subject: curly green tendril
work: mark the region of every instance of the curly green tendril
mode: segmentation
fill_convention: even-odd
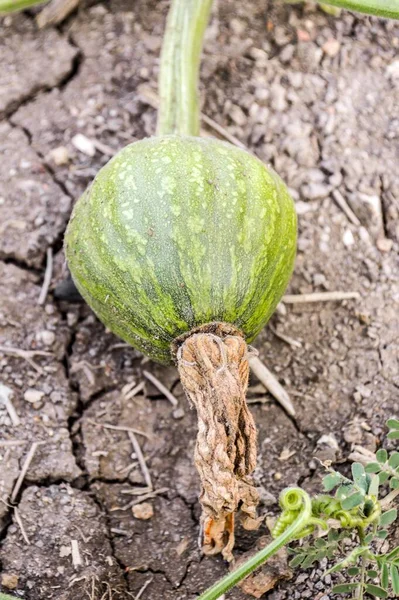
[[[198,600],[217,600],[222,595],[246,577],[265,562],[272,556],[277,553],[279,549],[287,544],[297,536],[309,523],[312,518],[312,502],[308,494],[303,490],[299,488],[288,488],[280,494],[280,504],[287,518],[287,522],[278,529],[282,531],[275,540],[257,553],[237,569],[233,571],[198,597]],[[290,516],[288,520],[288,512]]]

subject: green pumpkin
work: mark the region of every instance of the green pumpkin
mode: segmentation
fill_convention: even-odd
[[[218,140],[170,135],[145,139],[127,146],[102,168],[91,185],[76,204],[66,234],[66,255],[75,284],[85,299],[106,326],[124,340],[155,360],[164,363],[171,362],[171,343],[177,337],[203,324],[220,321],[234,325],[244,333],[248,342],[253,340],[271,316],[285,289],[292,273],[296,247],[296,218],[294,205],[285,185],[276,173],[247,152]]]

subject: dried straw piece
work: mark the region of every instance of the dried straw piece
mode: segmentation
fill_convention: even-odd
[[[51,246],[47,250],[47,261],[44,279],[42,287],[40,293],[38,301],[38,305],[44,305],[46,300],[49,288],[51,283],[53,268],[53,252]]]
[[[47,443],[43,441],[41,442],[34,442],[31,447],[26,457],[20,473],[18,478],[16,482],[10,498],[11,503],[14,503],[17,497],[25,477],[30,465],[39,446]]]
[[[185,339],[177,352],[177,362],[182,384],[189,398],[197,409],[198,423],[198,433],[195,454],[195,461],[202,483],[201,503],[203,508],[204,544],[203,549],[206,554],[222,553],[225,559],[232,560],[232,549],[234,545],[234,516],[239,507],[244,518],[243,525],[249,529],[255,528],[260,524],[255,513],[259,498],[250,478],[256,464],[256,430],[252,416],[247,407],[245,396],[248,384],[249,369],[247,344],[238,331],[231,335],[232,327],[227,325],[223,333],[223,324],[219,324],[219,335],[209,332],[194,333]]]
[[[175,408],[178,406],[178,402],[174,395],[152,374],[145,370],[144,369],[143,374],[170,402]]]

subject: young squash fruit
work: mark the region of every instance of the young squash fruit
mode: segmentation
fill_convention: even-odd
[[[175,361],[186,394],[197,409],[198,427],[195,461],[202,483],[201,501],[203,512],[204,551],[208,554],[222,552],[225,559],[232,560],[235,512],[240,510],[245,528],[255,528],[259,522],[256,515],[258,495],[251,478],[256,462],[256,428],[245,400],[249,371],[249,345],[269,319],[281,297],[292,273],[296,246],[296,213],[286,187],[276,173],[247,152],[219,140],[198,138],[199,116],[196,85],[202,37],[211,6],[211,0],[172,0],[161,60],[159,136],[128,145],[102,168],[88,189],[76,204],[65,237],[65,251],[71,274],[79,291],[106,326],[124,340],[153,359],[163,363]]]
[[[167,363],[172,360],[171,343],[178,337],[201,325],[217,321],[230,323],[243,332],[247,342],[251,342],[269,319],[281,297],[292,273],[296,243],[296,218],[293,204],[284,184],[277,174],[247,152],[217,140],[173,135],[146,139],[127,146],[102,168],[89,188],[75,206],[65,239],[66,257],[75,282],[81,294],[107,327],[124,340],[159,362]]]

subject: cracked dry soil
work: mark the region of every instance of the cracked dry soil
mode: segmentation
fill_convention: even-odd
[[[21,423],[13,425],[4,406],[0,404],[0,583],[0,589],[28,600],[134,598],[146,583],[142,599],[190,600],[227,570],[221,558],[203,558],[198,548],[198,479],[192,463],[197,421],[182,392],[175,369],[143,362],[143,357],[108,333],[84,304],[56,303],[51,290],[66,275],[61,241],[72,205],[113,151],[154,132],[156,115],[145,88],[156,90],[160,46],[168,2],[112,0],[102,4],[83,4],[62,28],[37,31],[31,14],[13,15],[0,19],[0,80],[0,382],[13,390],[12,401]],[[254,379],[248,395],[259,432],[259,461],[255,477],[262,493],[262,513],[275,513],[278,494],[286,485],[299,483],[309,490],[319,490],[322,472],[315,458],[346,466],[351,445],[358,444],[375,451],[383,439],[385,419],[399,411],[399,291],[398,274],[399,213],[397,160],[399,111],[398,24],[345,14],[337,20],[309,7],[285,7],[263,0],[242,4],[233,0],[218,0],[207,34],[202,74],[203,110],[265,162],[270,162],[292,189],[299,216],[298,258],[289,293],[332,290],[359,291],[361,300],[287,306],[276,314],[256,342],[261,357],[278,376],[296,403],[297,419],[291,421]],[[125,432],[104,428],[103,424],[139,428],[147,435],[139,437],[154,487],[162,492],[149,500],[154,515],[146,521],[133,516],[132,504],[138,497],[128,493],[146,485]],[[295,575],[268,594],[268,599],[329,599],[329,585],[319,567]],[[177,411],[146,381],[144,389],[131,399],[121,389],[143,381],[142,369],[152,372],[177,396],[181,410]],[[49,246],[55,255],[51,289],[44,306],[37,305]],[[7,502],[33,442],[41,442],[28,469],[14,509]],[[71,141],[78,132],[103,144],[92,157],[78,151]],[[265,526],[258,533],[238,533],[237,554],[253,547]],[[360,222],[351,222],[335,201],[342,194]],[[14,349],[34,351],[29,362]],[[280,333],[300,342],[293,346],[278,337]],[[237,589],[228,596],[233,600],[247,598]],[[62,161],[54,150],[63,146]]]

